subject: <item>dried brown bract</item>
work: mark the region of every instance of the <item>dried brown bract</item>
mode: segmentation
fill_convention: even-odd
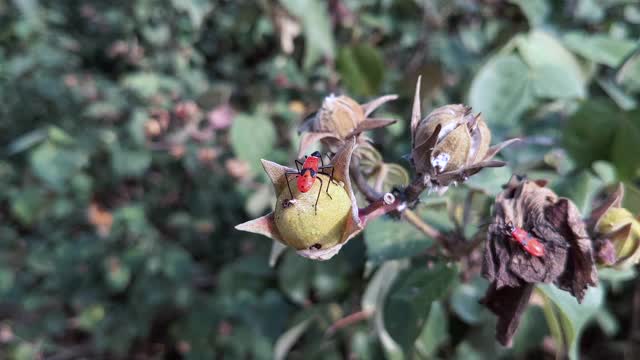
[[[425,118],[421,118],[420,89],[420,77],[417,82],[412,114],[411,125],[412,148],[411,159],[414,167],[419,175],[429,187],[444,191],[449,184],[463,182],[469,177],[488,167],[500,167],[506,164],[501,161],[492,160],[495,155],[505,147],[520,139],[512,139],[490,147],[491,133],[481,114],[473,114],[470,107],[460,104],[447,105],[434,110]]]
[[[397,95],[385,95],[365,104],[361,105],[354,100],[347,96],[336,96],[332,94],[325,98],[320,109],[306,118],[298,130],[303,133],[300,143],[298,156],[301,157],[305,152],[306,148],[314,142],[321,141],[333,152],[340,148],[348,138],[358,135],[365,131],[390,125],[397,121],[393,119],[383,118],[370,118],[371,113],[386,102],[397,99]]]
[[[489,227],[484,253],[483,276],[491,282],[491,286],[482,302],[498,316],[497,339],[504,345],[509,344],[519,322],[520,317],[530,297],[532,286],[538,283],[552,283],[575,296],[578,301],[582,301],[588,287],[597,285],[597,272],[595,266],[591,240],[577,208],[570,200],[558,197],[553,191],[545,187],[546,181],[524,180],[514,176],[496,198],[494,223]],[[544,254],[540,256],[533,256],[504,229],[508,223],[524,230],[537,239],[544,247]]]

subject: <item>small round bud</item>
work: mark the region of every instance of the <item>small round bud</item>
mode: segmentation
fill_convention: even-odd
[[[293,196],[293,200],[287,188],[278,195],[275,212],[275,223],[284,243],[298,250],[313,249],[326,249],[335,246],[341,240],[351,213],[352,202],[349,195],[341,183],[333,181],[329,187],[329,194],[327,195],[326,188],[330,180],[328,176],[319,173],[312,187],[309,191],[303,193],[298,190],[295,177],[291,177],[289,183]],[[320,182],[318,178],[322,179],[323,188],[320,189]],[[317,197],[320,190],[320,199]]]

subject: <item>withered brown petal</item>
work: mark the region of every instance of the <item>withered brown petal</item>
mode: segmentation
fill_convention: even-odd
[[[511,346],[514,334],[518,327],[521,317],[529,302],[534,286],[533,284],[526,284],[522,286],[497,288],[494,282],[492,283],[485,296],[480,302],[489,308],[498,318],[496,329],[496,338],[503,346]]]
[[[429,169],[431,169],[431,155],[434,148],[437,142],[442,126],[438,124],[429,138],[421,144],[415,147],[412,152],[413,156],[412,160],[413,160],[416,169],[420,169],[424,172],[429,172]]]
[[[520,139],[518,138],[513,138],[500,143],[493,146],[488,149],[486,154],[483,160],[485,161],[490,160],[498,154],[501,150],[510,145],[516,142],[520,141]]]
[[[412,110],[411,123],[412,148],[416,146],[415,141],[416,131],[417,127],[421,120],[421,101],[420,96],[421,80],[421,76],[419,76],[417,81]]]
[[[596,250],[596,259],[598,263],[607,266],[613,266],[616,262],[617,259],[615,247],[609,238],[601,238],[594,241],[594,247]],[[631,227],[629,223],[629,225],[629,230]]]
[[[568,255],[565,270],[558,278],[555,282],[558,287],[570,292],[580,303],[584,297],[588,286],[596,286],[598,281],[593,254],[592,244],[578,210],[568,199],[560,199],[555,204],[546,208],[545,215],[546,220],[569,242]]]
[[[297,156],[299,158],[303,157],[307,148],[312,144],[317,142],[323,139],[329,138],[333,138],[338,139],[330,132],[305,132],[301,137],[299,145],[299,150]]]
[[[392,94],[388,95],[382,96],[373,100],[362,105],[361,106],[364,112],[364,117],[366,118],[374,111],[379,107],[385,103],[394,100],[398,98],[398,96],[394,94]]]
[[[496,285],[497,289],[504,287],[517,287],[522,285],[522,280],[509,270],[509,265],[512,254],[508,245],[508,241],[500,234],[502,230],[498,224],[493,224],[489,226],[488,238],[485,243],[485,247],[482,271],[484,277]]]
[[[587,221],[587,223],[590,229],[593,229],[597,227],[597,224],[602,217],[610,208],[615,207],[622,207],[622,200],[624,196],[624,187],[621,182],[617,187],[615,191],[608,196],[606,200],[603,201],[601,205],[593,209]]]
[[[435,181],[440,185],[445,186],[455,181],[460,182],[466,181],[468,177],[474,175],[480,171],[484,168],[489,167],[501,167],[507,164],[503,161],[493,160],[488,160],[490,161],[485,161],[468,166],[464,167],[460,169],[439,174],[435,177]]]

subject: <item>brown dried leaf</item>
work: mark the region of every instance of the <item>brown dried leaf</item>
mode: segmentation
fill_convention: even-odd
[[[366,118],[372,113],[379,107],[385,103],[391,101],[395,100],[399,97],[398,96],[394,94],[389,94],[391,95],[385,95],[366,103],[362,105],[361,106],[364,112],[364,117]]]
[[[496,329],[496,338],[503,346],[511,346],[513,337],[518,327],[521,317],[529,302],[534,286],[533,284],[526,284],[522,286],[497,288],[495,284],[491,284],[485,296],[480,302],[486,306],[498,317],[498,321]]]

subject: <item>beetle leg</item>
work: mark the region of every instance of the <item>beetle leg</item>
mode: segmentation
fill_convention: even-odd
[[[289,180],[289,175],[298,175],[299,177],[299,173],[297,172],[286,172],[285,175],[288,188],[288,189],[290,193],[290,200],[293,200],[293,196],[292,191],[290,187]]]
[[[320,170],[331,169],[331,174],[328,174],[323,171],[321,172],[324,174],[330,176],[329,182],[327,186],[326,192],[328,196],[332,199],[331,195],[329,193],[329,187],[332,181],[333,181],[334,171],[335,170],[334,166],[329,165],[327,166],[322,166],[320,169]]]
[[[317,207],[321,192],[322,191],[323,183],[322,179],[319,177],[315,178],[320,181],[320,187],[316,201],[314,208],[315,209],[315,213],[317,216]]]
[[[300,173],[300,166],[302,166],[303,168],[304,164],[302,162],[297,159],[296,158],[295,163],[296,167],[299,173]]]

